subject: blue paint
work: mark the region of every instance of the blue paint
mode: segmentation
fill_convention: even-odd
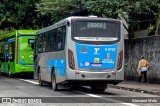
[[[8,42],[15,42],[15,39],[9,39]]]
[[[65,66],[66,64],[64,59],[58,59],[54,60],[48,60],[48,65],[46,66],[50,68],[46,69],[47,74],[51,74],[51,68],[54,66],[55,67],[56,75],[61,76],[65,76],[66,75],[65,72]],[[50,70],[49,71],[49,69],[50,69]]]
[[[22,65],[26,62],[23,60],[19,63]]]
[[[81,68],[97,69],[102,68],[106,68],[110,69],[114,68],[115,64],[116,58],[117,45],[116,44],[110,45],[95,45],[79,44],[77,42],[76,46],[76,50],[78,62],[78,67]]]
[[[15,39],[10,39],[6,42],[4,42],[5,45],[12,42],[15,42]]]

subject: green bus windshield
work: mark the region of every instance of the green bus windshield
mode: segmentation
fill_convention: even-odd
[[[25,65],[29,65],[33,64],[33,51],[31,47],[32,43],[34,42],[35,36],[20,36],[19,39],[19,49],[18,47],[19,55],[19,60],[20,64]]]

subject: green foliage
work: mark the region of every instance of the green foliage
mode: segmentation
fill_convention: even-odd
[[[50,14],[52,18],[52,21],[57,21],[68,16],[75,15],[96,15],[100,17],[106,17],[117,18],[117,15],[122,12],[128,12],[130,20],[140,20],[138,19],[149,17],[150,15],[153,16],[157,13],[157,10],[158,0],[40,0],[37,4],[36,6],[37,10],[41,15],[45,15]],[[146,15],[146,17],[143,16]]]
[[[85,7],[88,9],[89,13],[94,14],[101,17],[108,17],[117,18],[117,15],[122,12],[126,10],[125,9],[128,3],[128,1],[124,0],[88,0],[87,2],[86,0]]]
[[[6,29],[0,30],[0,36],[2,36],[8,33],[9,33],[9,32],[8,28],[4,28]]]
[[[86,16],[87,11],[85,9],[84,4],[84,0],[40,0],[38,4],[37,2],[36,8],[37,6],[37,11],[42,15],[44,16],[50,14],[52,18],[52,21],[55,22],[63,18],[73,15],[81,15],[85,14]]]
[[[30,29],[30,28],[34,29],[38,27],[38,23],[37,18],[38,20],[37,12],[35,12],[35,5],[37,1],[38,0],[1,0],[0,3],[0,27],[1,29],[8,28],[10,31],[13,26],[16,29],[26,29],[24,28]]]
[[[38,29],[44,27],[45,27],[66,17],[73,16],[81,16],[96,15],[100,17],[117,18],[117,15],[122,12],[128,12],[130,22],[133,21],[139,21],[154,19],[156,18],[158,21],[160,18],[160,1],[158,0],[0,0],[0,29],[3,29],[8,28],[8,30],[17,29]],[[132,23],[129,25],[137,25],[137,23],[136,22],[134,24]]]
[[[75,15],[87,16],[88,15],[96,15],[100,17],[112,17],[116,18],[118,14],[125,10],[125,6],[126,7],[128,2],[125,0],[91,0],[41,0],[37,3],[36,8],[37,6],[37,11],[41,13],[41,15],[45,15],[50,14],[53,20],[53,21],[57,21],[65,17]]]
[[[142,15],[146,17],[148,16],[148,18],[150,18],[149,16],[153,15],[154,16],[157,12],[158,7],[157,9],[159,2],[159,0],[131,0],[129,3],[128,8],[127,6],[128,13],[133,17],[130,17],[130,19],[135,20],[139,20],[140,16],[142,16]]]

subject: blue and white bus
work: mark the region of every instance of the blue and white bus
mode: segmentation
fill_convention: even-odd
[[[123,28],[123,23],[119,20],[106,18],[90,17],[69,17],[62,20],[52,25],[42,29],[37,32],[36,37],[36,45],[35,54],[36,58],[35,73],[37,73],[40,85],[42,86],[44,82],[52,82],[52,87],[54,91],[58,90],[58,85],[63,83],[68,83],[70,87],[77,86],[75,87],[84,86],[90,86],[93,90],[103,91],[106,89],[108,84],[117,84],[124,80],[124,72],[123,68],[124,60],[124,51]]]

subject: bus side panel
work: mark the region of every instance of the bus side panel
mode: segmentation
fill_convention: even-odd
[[[39,54],[39,59],[38,64],[39,70],[37,71],[40,71],[41,79],[42,80],[47,81],[45,78],[46,74],[45,76],[45,69],[46,59],[48,55],[47,54],[45,58],[45,55],[42,53]]]
[[[14,74],[15,69],[14,62],[2,62],[1,65],[1,72],[7,74],[9,73],[9,69],[11,74]]]
[[[11,74],[14,72],[15,68],[15,64],[16,63],[12,62],[10,64],[10,70]]]
[[[117,54],[117,62],[118,62],[118,57],[120,52],[123,50],[123,55],[122,60],[123,58],[122,64],[122,68],[116,72],[116,80],[118,80],[123,81],[124,79],[124,31],[123,33],[124,29],[123,31],[123,25],[121,21],[121,38],[120,42],[117,43],[118,47],[117,50],[118,51]],[[117,63],[116,63],[116,64],[117,64]]]
[[[1,64],[1,73],[7,73],[6,70],[6,64],[7,63],[3,62]]]
[[[39,63],[41,74],[42,81],[43,80],[48,82],[52,82],[51,81],[52,70],[53,68],[56,73],[56,79],[57,83],[58,83],[62,82],[66,80],[65,73],[66,73],[65,70],[65,63],[66,65],[64,51],[58,51],[60,52],[55,53],[57,52],[51,52],[41,53]]]
[[[75,73],[76,71],[71,69],[69,66],[68,55],[68,50],[75,51],[76,49],[75,44],[76,43],[72,41],[71,38],[71,27],[68,27],[66,31],[67,35],[66,33],[67,37],[66,35],[66,46],[65,50],[66,58],[66,79],[69,80],[75,80]],[[76,54],[74,52],[73,54],[74,58]],[[75,68],[77,64],[76,65],[76,60],[75,63]]]
[[[48,60],[48,66],[50,67],[54,67],[55,70],[54,70],[56,74],[56,82],[59,83],[60,83],[66,80],[66,79],[65,75],[66,77],[65,64],[66,64],[64,59],[57,59],[53,60]],[[52,68],[47,68],[46,71],[46,73],[51,75],[52,77]]]
[[[33,73],[34,68],[32,67],[34,66],[24,66],[19,64],[15,64],[15,69],[13,73],[13,74],[20,73],[28,73],[26,72],[30,73]]]

